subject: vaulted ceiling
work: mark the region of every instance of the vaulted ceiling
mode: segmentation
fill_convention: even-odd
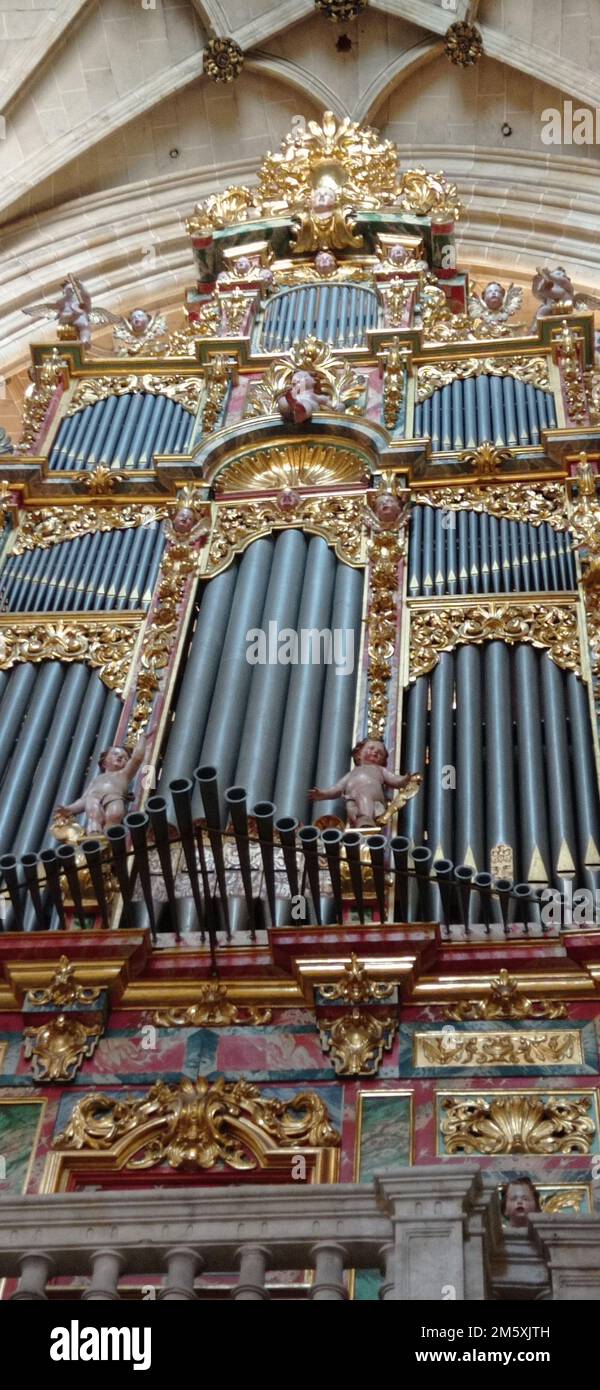
[[[252,183],[265,150],[278,144],[296,115],[319,116],[325,108],[376,125],[399,145],[402,164],[444,169],[458,187],[467,211],[459,229],[459,254],[476,274],[528,281],[542,258],[565,263],[579,288],[600,289],[600,259],[598,171],[600,144],[547,146],[542,139],[544,110],[563,108],[564,101],[600,109],[600,0],[453,0],[372,0],[358,19],[337,25],[316,11],[314,0],[41,0],[0,0],[0,37],[3,41],[3,125],[0,131],[0,370],[7,382],[0,420],[13,430],[29,342],[46,340],[54,330],[27,319],[21,309],[54,292],[69,269],[82,277],[97,304],[125,311],[137,303],[171,308],[173,322],[181,318],[182,288],[194,278],[184,219],[197,199],[231,182]],[[451,21],[475,17],[484,42],[484,57],[475,68],[453,68],[443,52],[443,36]],[[244,52],[244,70],[232,85],[215,84],[202,74],[203,49],[213,36],[232,36]]]

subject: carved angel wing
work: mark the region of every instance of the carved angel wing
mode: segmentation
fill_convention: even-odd
[[[53,303],[45,302],[21,308],[22,312],[31,318],[54,319],[58,313],[61,305],[61,301],[57,301]]]
[[[89,314],[90,321],[93,325],[98,326],[114,325],[123,326],[125,322],[124,318],[120,315],[116,315],[109,310],[100,308],[94,308]]]
[[[523,301],[523,289],[511,283],[507,289],[503,309],[506,317],[510,317],[514,314],[521,308]]]

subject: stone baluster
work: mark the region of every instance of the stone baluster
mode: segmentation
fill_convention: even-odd
[[[204,1262],[196,1251],[188,1247],[175,1247],[168,1250],[166,1255],[167,1265],[167,1277],[165,1285],[158,1295],[158,1300],[195,1300],[194,1281],[196,1275],[202,1267]]]
[[[312,1246],[311,1255],[315,1263],[315,1279],[311,1291],[310,1297],[314,1300],[341,1301],[345,1299],[347,1295],[343,1280],[345,1252],[343,1247],[332,1241],[322,1241]]]
[[[394,1251],[387,1254],[384,1298],[398,1301],[449,1300],[463,1301],[465,1297],[465,1229],[468,1213],[481,1194],[482,1182],[479,1169],[471,1167],[445,1169],[439,1165],[374,1176],[377,1202],[390,1218],[394,1234]]]
[[[124,1258],[119,1252],[112,1249],[104,1248],[94,1252],[91,1258],[92,1266],[92,1273],[90,1286],[82,1295],[82,1301],[107,1300],[118,1300],[119,1296],[117,1287],[120,1273],[124,1264]]]
[[[236,1252],[239,1259],[239,1281],[232,1294],[232,1298],[236,1300],[267,1300],[269,1295],[265,1287],[265,1274],[269,1252],[267,1248],[255,1243],[246,1243]]]
[[[18,1288],[12,1296],[12,1300],[47,1300],[46,1284],[51,1272],[54,1262],[48,1253],[38,1251],[29,1251],[21,1257],[19,1262],[21,1275]]]

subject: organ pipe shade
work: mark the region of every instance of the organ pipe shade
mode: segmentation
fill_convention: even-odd
[[[467,509],[456,511],[418,504],[412,507],[409,546],[409,594],[414,598],[436,596],[500,593],[568,591],[577,589],[570,531],[557,531],[547,523],[538,526]]]
[[[55,805],[79,798],[88,778],[96,771],[98,755],[113,739],[121,711],[121,700],[102,683],[97,673],[82,664],[50,661],[39,664],[26,663],[1,673],[0,690],[0,852],[24,853],[38,850],[48,843],[50,825]]]
[[[119,396],[110,396],[82,409],[62,420],[48,458],[50,470],[79,471],[101,465],[118,469],[151,469],[153,454],[173,454],[186,452],[194,424],[194,415],[183,406],[165,396],[148,393],[132,393]]]
[[[250,809],[258,800],[274,800],[279,814],[310,820],[307,792],[317,779],[322,785],[338,778],[349,769],[357,673],[364,575],[339,561],[324,539],[293,529],[254,542],[230,569],[201,585],[199,610],[191,639],[161,770],[161,792],[168,797],[168,783],[175,777],[186,776],[198,763],[216,766],[221,793],[234,784],[245,788]],[[339,663],[325,662],[326,644],[320,639],[316,647],[298,645],[298,663],[271,661],[261,664],[249,662],[247,633],[255,628],[272,637],[286,629],[295,633],[339,631],[347,645],[350,630],[353,647],[353,669],[347,674],[337,674],[348,651],[348,645],[333,647]],[[330,810],[329,803],[318,804],[317,815]],[[320,660],[311,659],[311,651],[319,649]],[[279,650],[276,639],[271,654]]]
[[[457,379],[434,392],[425,401],[417,403],[415,410],[414,435],[417,439],[429,434],[433,453],[474,448],[485,442],[508,447],[539,446],[542,429],[557,427],[553,393],[522,382],[508,375],[503,378],[483,374],[466,380]]]
[[[524,643],[511,646],[498,640],[478,646],[466,645],[444,654],[433,672],[420,677],[406,694],[401,768],[424,775],[423,789],[402,811],[400,829],[417,844],[426,842],[434,855],[480,870],[490,870],[492,848],[508,843],[514,852],[514,880],[564,890],[566,881],[594,888],[600,868],[600,819],[591,724],[585,687],[575,674],[561,670],[546,653]]]
[[[8,612],[109,611],[148,609],[165,545],[163,526],[156,522],[147,526],[92,533],[42,549],[35,549],[8,556],[0,572],[0,595],[3,610]]]
[[[354,347],[364,344],[368,330],[377,326],[379,318],[379,308],[376,294],[369,288],[333,283],[323,283],[315,285],[283,290],[268,301],[265,309],[262,329],[261,346],[263,351],[277,351],[290,348],[294,343],[312,335],[325,342],[341,347]]]

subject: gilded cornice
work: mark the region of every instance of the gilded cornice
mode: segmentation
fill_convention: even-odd
[[[73,614],[65,622],[55,615],[39,614],[23,618],[12,615],[0,615],[0,669],[5,670],[20,662],[41,662],[53,660],[64,662],[82,662],[96,670],[104,684],[122,697],[124,693],[144,615],[140,613],[108,613],[102,614]]]
[[[439,602],[432,608],[428,599],[423,607],[420,600],[411,600],[409,676],[410,682],[435,668],[442,652],[454,650],[458,645],[473,644],[479,645],[488,641],[502,641],[510,645],[524,642],[546,650],[560,668],[582,675],[578,615],[577,607],[570,603],[495,600],[486,595],[484,603],[474,604],[469,600],[463,604]]]

